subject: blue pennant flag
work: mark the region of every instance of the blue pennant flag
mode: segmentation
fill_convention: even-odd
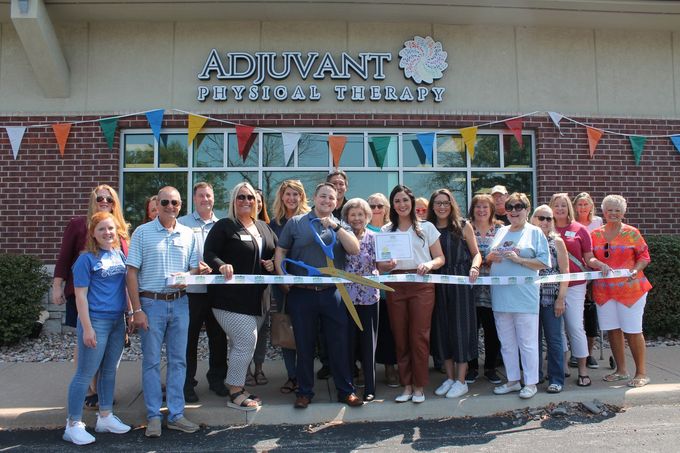
[[[146,116],[153,133],[157,141],[160,141],[160,134],[164,113],[164,109],[159,109],[157,110],[146,112]]]
[[[433,161],[433,145],[435,137],[435,133],[424,133],[420,134],[415,134],[425,154],[425,161],[420,163],[425,164]]]

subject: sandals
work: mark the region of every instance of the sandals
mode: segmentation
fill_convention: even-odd
[[[639,388],[644,386],[650,383],[650,378],[646,376],[641,376],[643,377],[636,377],[632,379],[632,380],[627,383],[628,387]]]
[[[603,377],[604,382],[615,382],[625,380],[629,380],[630,376],[627,374],[612,373]]]
[[[255,376],[251,373],[250,369],[249,369],[246,376],[245,385],[248,386],[256,386],[257,384],[257,382]]]
[[[562,386],[558,384],[554,383],[548,386],[546,390],[548,394],[549,393],[553,394],[560,393],[562,390]]]
[[[255,411],[259,406],[258,402],[253,398],[253,395],[248,394],[244,388],[240,391],[232,394],[230,393],[229,397],[230,401],[227,402],[227,406],[238,410],[247,411]]]
[[[296,391],[298,388],[297,382],[295,378],[289,378],[280,389],[280,392],[284,394],[289,394]]]
[[[578,375],[577,384],[577,386],[582,387],[587,387],[591,385],[592,383],[591,378],[587,375]]]
[[[85,397],[84,404],[85,409],[96,410],[99,408],[98,395],[99,394],[95,393]]]
[[[269,382],[262,370],[256,370],[256,371],[254,375],[254,379],[257,385],[265,385]]]

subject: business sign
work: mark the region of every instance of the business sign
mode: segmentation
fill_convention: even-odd
[[[417,37],[405,42],[404,47],[399,53],[399,65],[407,82],[399,84],[386,80],[385,69],[393,60],[392,52],[360,52],[354,55],[343,52],[336,58],[330,53],[289,51],[279,52],[229,52],[222,56],[215,48],[211,50],[197,78],[204,83],[197,87],[197,100],[201,102],[211,101],[220,102],[317,101],[329,96],[340,102],[348,100],[358,102],[424,102],[430,100],[437,103],[442,101],[446,88],[433,85],[441,77],[448,66],[447,55],[440,44],[429,37]],[[346,82],[324,88],[313,81],[329,80]],[[290,77],[296,77],[305,82],[291,86],[284,83]]]

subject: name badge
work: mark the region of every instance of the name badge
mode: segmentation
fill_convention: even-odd
[[[575,238],[576,236],[576,232],[572,231],[566,231],[565,234],[566,237],[571,238]]]
[[[244,241],[252,241],[252,237],[251,235],[247,235],[241,234],[240,237],[241,240]]]
[[[192,229],[194,233],[201,233],[202,231],[203,230],[199,227],[193,227]]]
[[[175,238],[173,238],[172,243],[173,246],[182,247],[183,245],[181,239],[182,238],[177,237]]]

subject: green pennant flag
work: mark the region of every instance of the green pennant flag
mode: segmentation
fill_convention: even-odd
[[[629,140],[631,144],[635,160],[636,165],[639,165],[643,151],[643,150],[647,137],[641,136],[629,136]]]
[[[105,118],[99,120],[99,124],[108,146],[113,151],[114,138],[117,127],[118,122],[118,118]]]
[[[390,145],[393,136],[375,136],[371,138],[371,149],[372,153],[377,165],[382,169],[386,155]]]

